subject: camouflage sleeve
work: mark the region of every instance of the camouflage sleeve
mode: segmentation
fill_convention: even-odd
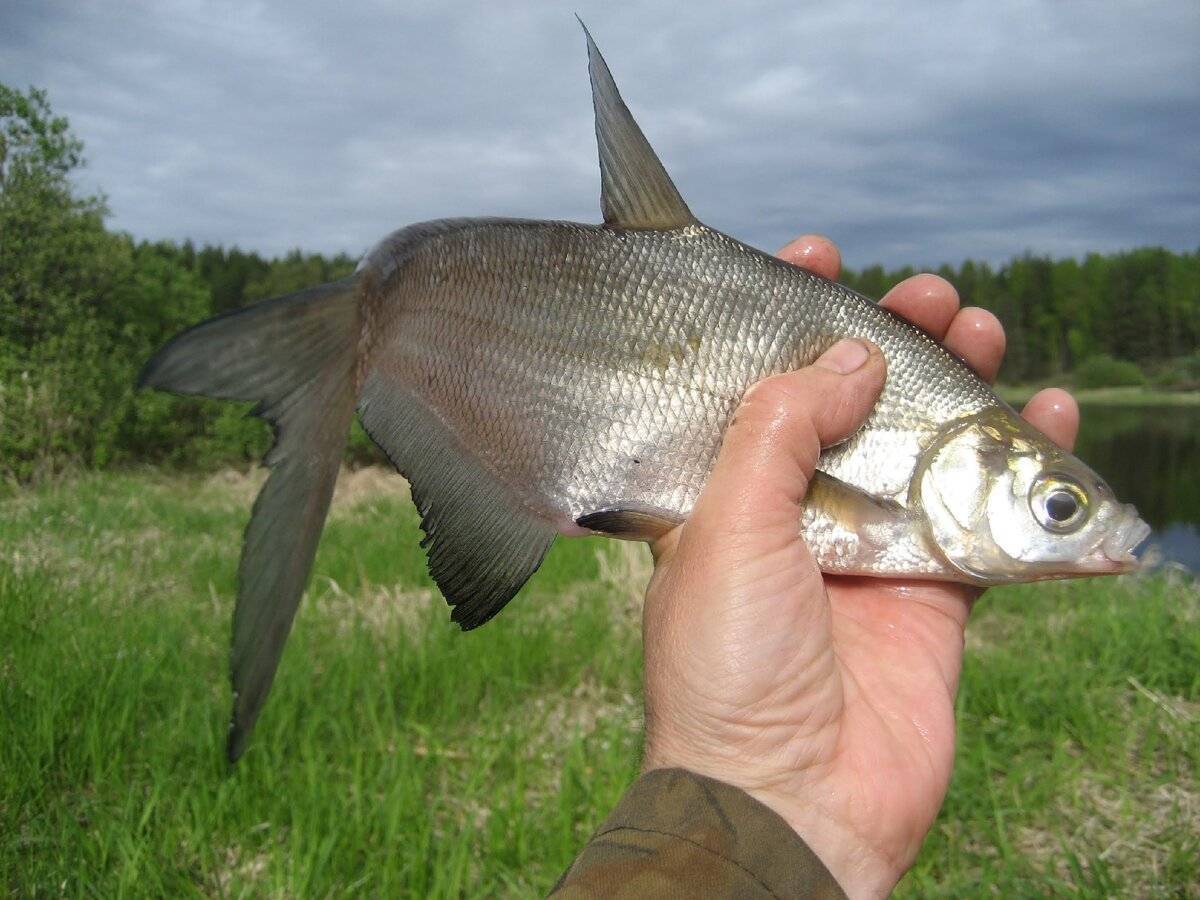
[[[779,815],[737,788],[680,768],[647,772],[634,783],[552,890],[553,898],[731,897],[845,898],[845,894],[823,864]]]

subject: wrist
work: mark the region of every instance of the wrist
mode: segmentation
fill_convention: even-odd
[[[813,799],[818,792],[814,791],[802,802],[795,796],[775,788],[735,785],[779,815],[809,847],[829,870],[850,898],[877,898],[888,897],[906,868],[886,859],[858,833],[823,810],[820,804]]]

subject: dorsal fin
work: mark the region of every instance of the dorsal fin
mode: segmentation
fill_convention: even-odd
[[[695,219],[623,101],[603,57],[581,19],[588,43],[589,63],[602,182],[601,206],[606,224],[617,227],[635,229],[671,229],[693,224]]]

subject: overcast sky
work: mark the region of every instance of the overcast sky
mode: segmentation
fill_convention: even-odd
[[[598,221],[598,177],[583,37],[573,13],[587,21],[631,109],[699,219],[767,250],[805,229],[827,233],[839,242],[849,265],[957,262],[967,257],[1000,261],[1029,250],[1058,256],[1158,244],[1186,250],[1200,247],[1200,1],[1140,2],[713,2],[615,4],[602,2],[328,2],[4,0],[0,14],[0,81],[44,87],[87,145],[82,185],[107,194],[114,226],[143,238],[219,243],[275,254],[291,249],[359,254],[390,230],[416,220],[459,215],[506,215]]]

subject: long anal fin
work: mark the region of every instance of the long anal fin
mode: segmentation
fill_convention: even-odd
[[[607,65],[585,25],[579,20],[587,38],[589,63],[602,182],[601,203],[606,224],[616,227],[634,229],[672,229],[694,224],[696,220],[621,97]]]
[[[402,388],[387,383],[381,375],[371,375],[364,387],[359,411],[365,429],[410,483],[413,498],[421,515],[430,574],[453,609],[452,617],[465,631],[480,626],[495,616],[536,571],[557,533],[554,525],[530,511],[470,453],[426,407]]]

